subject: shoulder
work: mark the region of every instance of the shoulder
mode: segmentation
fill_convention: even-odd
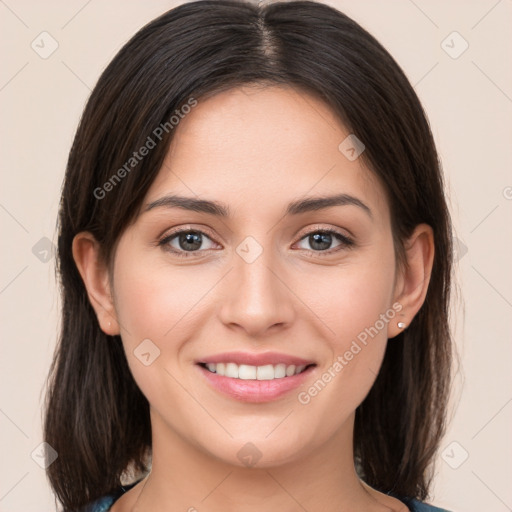
[[[79,512],[108,512],[111,508],[115,501],[126,492],[136,485],[140,480],[139,480],[131,484],[122,486],[121,486],[113,493],[102,497],[88,504],[82,508]]]
[[[107,495],[92,502],[87,505],[80,510],[80,512],[106,512],[110,510],[117,497],[116,495]]]
[[[450,511],[424,503],[414,499],[410,500],[403,500],[404,502],[409,508],[413,512],[450,512]]]

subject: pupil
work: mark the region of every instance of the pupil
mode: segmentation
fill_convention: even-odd
[[[199,248],[201,245],[201,237],[199,233],[193,233],[180,234],[180,247],[188,251]]]
[[[312,242],[310,241],[312,247],[319,250],[324,250],[329,248],[331,236],[333,236],[328,233],[321,233],[323,234],[321,234],[317,233],[309,236],[311,240],[312,238]],[[326,243],[327,247],[321,245]],[[320,247],[316,246],[319,243]]]

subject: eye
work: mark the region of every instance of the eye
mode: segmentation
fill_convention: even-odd
[[[158,243],[159,246],[163,246],[166,250],[175,254],[180,257],[191,257],[190,253],[201,252],[212,248],[212,247],[202,247],[204,243],[207,240],[213,243],[209,236],[202,231],[198,230],[185,229],[187,230],[177,230],[166,236]]]
[[[309,243],[311,249],[305,248],[308,252],[313,252],[317,255],[324,256],[320,253],[331,254],[344,248],[348,248],[355,245],[353,240],[341,233],[333,229],[318,229],[318,228],[306,234],[299,242],[305,241]],[[334,246],[334,250],[331,246],[334,241],[338,241],[338,245]]]
[[[172,253],[179,257],[192,257],[197,253],[203,252],[212,249],[215,244],[209,236],[201,230],[189,229],[180,229],[172,232],[159,241],[158,245],[163,247],[167,251]],[[345,248],[349,248],[355,245],[354,241],[342,233],[330,228],[322,229],[315,228],[300,239],[299,243],[304,241],[310,244],[311,249],[300,247],[299,248],[313,253],[317,256],[326,256]],[[210,247],[204,247],[205,241],[209,241]],[[334,241],[338,241],[338,245],[332,246]]]

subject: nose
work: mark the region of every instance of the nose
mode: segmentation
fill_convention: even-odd
[[[271,330],[288,328],[293,322],[295,311],[293,305],[293,295],[282,267],[278,265],[272,255],[270,249],[266,249],[253,261],[247,260],[237,254],[234,255],[233,268],[229,274],[225,291],[219,313],[222,323],[232,329],[244,330],[247,335],[253,337],[262,336]]]

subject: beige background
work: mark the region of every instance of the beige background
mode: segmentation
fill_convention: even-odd
[[[330,0],[330,4],[347,13],[379,39],[404,69],[427,111],[443,163],[449,190],[450,204],[459,242],[458,277],[462,301],[455,305],[453,318],[460,355],[460,370],[455,382],[453,418],[440,452],[432,503],[455,511],[512,511],[512,407],[511,364],[512,260],[512,30],[512,0],[447,1],[405,0],[380,1]],[[0,72],[0,103],[2,111],[2,186],[0,194],[0,217],[3,245],[0,281],[0,299],[2,315],[2,339],[0,415],[1,438],[0,511],[55,511],[53,499],[36,454],[41,440],[41,413],[42,391],[56,337],[60,302],[56,291],[50,240],[54,242],[58,201],[67,155],[84,104],[101,71],[138,27],[180,2],[167,1],[75,0],[48,1],[0,0],[3,65]],[[40,54],[58,43],[58,48],[44,60],[31,46],[32,41]]]

